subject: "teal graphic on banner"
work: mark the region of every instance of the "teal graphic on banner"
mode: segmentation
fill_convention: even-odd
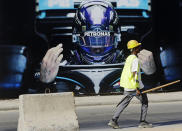
[[[74,1],[76,0],[39,0],[39,10],[43,10],[56,9],[70,9],[74,8]],[[149,0],[116,0],[118,10],[119,9],[140,9],[149,10],[149,6],[148,4]],[[81,3],[82,0],[80,0]]]
[[[150,1],[147,0],[117,0],[117,8],[120,9],[141,9],[148,10],[149,8],[148,2]]]
[[[67,9],[74,8],[74,4],[73,0],[39,0],[39,10],[43,10],[56,9]]]

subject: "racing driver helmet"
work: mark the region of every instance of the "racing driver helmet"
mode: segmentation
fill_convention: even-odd
[[[118,25],[118,17],[117,13],[111,3],[106,0],[86,0],[81,3],[77,11],[76,11],[74,24],[73,31],[73,42],[77,44],[79,48],[81,57],[87,64],[104,63],[112,63],[113,57],[114,52],[118,44],[118,41],[120,41],[120,33],[117,23]]]

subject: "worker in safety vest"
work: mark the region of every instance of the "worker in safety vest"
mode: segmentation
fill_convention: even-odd
[[[140,122],[138,127],[145,128],[151,128],[152,126],[152,124],[151,124],[146,121],[146,117],[148,108],[148,99],[146,94],[142,94],[140,93],[144,87],[143,82],[142,84],[141,77],[139,61],[137,57],[137,54],[140,52],[141,48],[141,43],[139,43],[135,40],[130,40],[127,44],[127,48],[131,51],[131,55],[128,56],[125,63],[121,76],[120,82],[120,86],[124,88],[124,97],[121,101],[117,106],[116,110],[112,118],[109,122],[108,125],[113,128],[115,129],[119,128],[118,121],[118,119],[123,110],[126,108],[134,96],[136,96],[137,99],[139,99],[142,105],[141,111]],[[132,95],[135,94],[136,92],[136,95]]]

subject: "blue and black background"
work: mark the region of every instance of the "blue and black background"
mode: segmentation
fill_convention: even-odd
[[[26,87],[23,87],[24,83],[28,81],[25,77],[26,77],[26,69],[27,64],[31,64],[32,68],[38,68],[37,63],[39,63],[45,54],[48,48],[53,47],[62,41],[64,48],[64,59],[69,59],[69,50],[73,48],[71,42],[72,42],[69,35],[60,35],[59,37],[55,35],[60,30],[54,30],[51,21],[36,21],[37,12],[35,11],[37,5],[34,0],[27,0],[29,1],[21,0],[1,0],[0,3],[0,87],[1,91],[0,93],[0,97],[15,97],[27,91]],[[131,32],[128,32],[128,34],[123,34],[123,45],[119,46],[119,48],[127,48],[123,46],[129,39],[134,38],[134,37],[140,41],[141,39],[140,33],[144,32],[145,29],[152,30],[146,37],[142,39],[143,48],[147,49],[153,52],[155,59],[157,67],[157,72],[151,76],[144,76],[145,79],[144,82],[147,85],[158,85],[173,81],[175,80],[182,79],[182,23],[182,0],[165,1],[161,1],[151,0],[151,10],[150,14],[151,18],[147,24],[142,24],[138,23],[138,29],[131,36]],[[55,26],[59,25],[64,26],[72,26],[71,19],[66,19],[68,20],[60,21],[58,20],[54,22]],[[166,87],[163,91],[174,91],[182,89],[182,88],[180,83],[171,87]],[[50,11],[49,14],[56,15],[64,15],[63,13]],[[71,28],[67,30],[61,30],[65,33],[71,32]],[[123,20],[119,23],[124,24],[126,20]]]

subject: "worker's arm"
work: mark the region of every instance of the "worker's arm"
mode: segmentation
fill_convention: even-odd
[[[133,72],[133,76],[136,83],[140,83],[139,82],[137,79],[137,72],[135,72],[137,71]],[[136,89],[136,95],[140,95],[141,93],[138,87]]]

